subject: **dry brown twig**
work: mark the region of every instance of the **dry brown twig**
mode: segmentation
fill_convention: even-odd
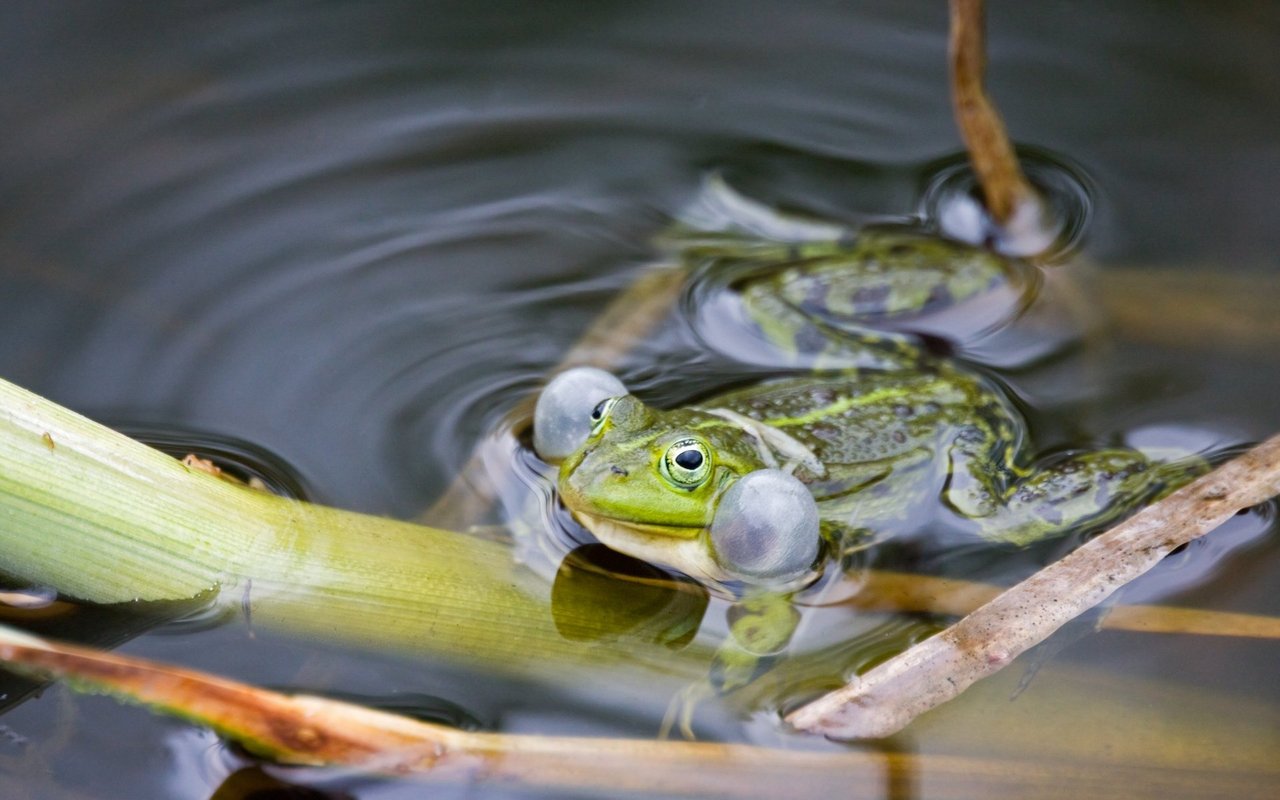
[[[852,750],[840,753],[791,751],[738,744],[547,736],[463,731],[323,698],[280,694],[192,670],[41,640],[0,625],[0,660],[24,672],[65,677],[83,689],[108,692],[203,723],[279,763],[338,767],[506,788],[527,787],[581,792],[670,797],[770,798],[799,796],[881,799],[917,782],[929,786],[928,795],[951,798],[1062,797],[1061,786],[1071,787],[1069,794],[1103,798],[1178,798],[1263,796],[1274,785],[1275,767],[1256,755],[1239,764],[1201,747],[1171,770],[1163,759],[1121,764],[1109,759],[1045,759]]]
[[[1075,617],[1105,600],[1118,588],[1148,571],[1172,550],[1209,532],[1234,514],[1280,494],[1280,434],[1224,464],[1101,535],[1003,593],[951,627],[789,715],[786,720],[797,729],[841,739],[880,738],[899,731],[919,715],[951,699],[979,679],[991,675]]]
[[[1023,173],[1000,116],[985,91],[984,80],[986,61],[983,0],[951,0],[949,49],[952,96],[956,121],[990,213],[997,224],[1006,225],[1025,209],[1034,211],[1040,207],[1040,200]]]
[[[882,570],[869,570],[858,576],[858,592],[838,604],[866,611],[939,614],[962,617],[999,596],[1007,587],[946,577]],[[1159,605],[1117,605],[1108,608],[1097,622],[1097,630],[1266,639],[1280,639],[1280,617]]]

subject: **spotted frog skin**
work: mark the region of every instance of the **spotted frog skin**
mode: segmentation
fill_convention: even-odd
[[[1039,270],[1023,262],[1001,258],[987,251],[904,226],[870,228],[830,241],[783,243],[735,238],[724,239],[691,237],[677,248],[681,258],[692,271],[742,275],[733,284],[748,324],[785,364],[812,369],[840,369],[852,366],[909,372],[925,360],[917,331],[920,320],[951,310],[956,328],[981,317],[984,310],[973,307],[984,298],[1001,301],[986,310],[988,326],[999,324],[1021,312],[1041,280]]]
[[[1076,452],[1049,459],[1034,459],[1022,416],[988,378],[949,359],[929,355],[907,334],[872,330],[868,325],[961,301],[1016,278],[1016,265],[977,249],[912,232],[870,230],[853,241],[787,246],[772,243],[738,246],[716,255],[775,267],[737,286],[745,312],[778,348],[806,349],[811,356],[857,353],[860,368],[779,378],[708,398],[685,408],[658,410],[629,395],[604,401],[593,411],[594,427],[586,442],[561,463],[558,486],[565,505],[607,545],[634,556],[676,568],[707,581],[728,578],[707,555],[706,531],[728,486],[750,472],[777,465],[793,471],[815,498],[827,547],[854,548],[895,535],[922,533],[940,525],[949,531],[1019,545],[1112,521],[1189,480],[1203,468],[1200,462],[1156,462],[1136,450],[1120,448]],[[685,257],[708,258],[710,252],[690,248]]]

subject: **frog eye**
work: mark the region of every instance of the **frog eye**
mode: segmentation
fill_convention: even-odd
[[[618,397],[609,397],[602,400],[594,406],[590,414],[591,425],[592,425],[591,433],[594,434],[599,432],[610,411],[617,401]]]
[[[681,488],[692,489],[703,483],[711,472],[711,461],[709,449],[703,442],[694,438],[685,438],[677,441],[669,447],[661,462],[662,473],[669,481]]]

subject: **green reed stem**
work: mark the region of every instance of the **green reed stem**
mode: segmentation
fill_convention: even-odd
[[[427,653],[508,671],[544,672],[554,664],[644,663],[650,657],[663,673],[693,677],[705,670],[705,656],[677,656],[663,649],[622,642],[580,645],[560,637],[549,609],[546,583],[515,563],[507,547],[457,533],[285,499],[239,487],[199,471],[9,383],[0,381],[0,569],[19,579],[55,588],[65,595],[95,603],[176,600],[214,591],[221,603],[246,605],[255,622],[376,646]],[[599,624],[602,635],[609,631],[608,604],[584,600],[584,609],[556,611],[573,614],[578,630]]]

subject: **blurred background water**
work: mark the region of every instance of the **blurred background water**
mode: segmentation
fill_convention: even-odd
[[[599,309],[654,256],[650,241],[716,169],[754,199],[840,220],[914,214],[937,163],[958,153],[946,87],[946,7],[942,2],[572,1],[110,3],[9,0],[0,14],[0,376],[95,418],[162,431],[201,431],[250,443],[284,465],[320,502],[412,518],[445,489],[479,435],[535,386]],[[989,84],[1017,140],[1068,157],[1091,180],[1093,209],[1081,252],[1103,275],[1169,268],[1274,291],[1279,248],[1280,4],[1095,2],[989,3]],[[1280,369],[1265,330],[1241,344],[1210,325],[1177,347],[1122,329],[1088,382],[1030,376],[1022,395],[1043,438],[1069,439],[1079,425],[1106,431],[1184,427],[1238,443],[1280,430]],[[179,724],[55,690],[0,719],[17,739],[0,740],[7,797],[206,797],[218,782],[202,755],[210,742]],[[443,668],[246,633],[236,627],[133,641],[131,650],[263,683],[438,694],[497,727],[652,735],[653,714],[611,719],[493,680],[475,685]],[[1273,591],[1280,558],[1263,522],[1196,547],[1195,579],[1179,578],[1180,602],[1280,615]],[[1237,643],[1226,675],[1218,658],[1197,662],[1177,642],[1099,640],[1078,644],[1074,657],[1141,674],[1189,673],[1207,684],[1249,685],[1275,703],[1274,645]],[[340,789],[363,798],[400,796],[397,784],[358,782]],[[641,381],[715,380],[681,373],[678,358]],[[120,790],[94,791],[105,764],[117,772]]]

